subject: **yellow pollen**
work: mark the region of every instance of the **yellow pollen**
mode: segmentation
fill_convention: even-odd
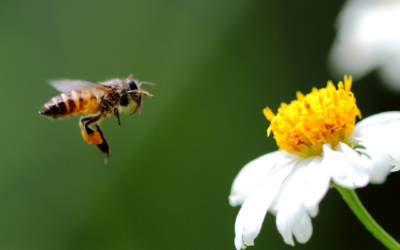
[[[345,76],[344,83],[339,81],[337,90],[331,81],[328,81],[326,88],[317,89],[313,88],[311,93],[304,96],[301,92],[297,92],[297,100],[292,101],[290,104],[282,103],[276,115],[267,107],[263,112],[266,117],[271,123],[267,131],[268,136],[273,132],[280,150],[284,150],[290,153],[293,153],[305,158],[322,154],[322,146],[327,143],[331,144],[333,149],[340,141],[349,145],[348,138],[353,130],[357,115],[361,120],[361,114],[356,104],[356,100],[353,93],[351,92],[352,78]]]

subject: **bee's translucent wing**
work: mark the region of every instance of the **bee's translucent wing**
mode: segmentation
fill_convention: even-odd
[[[50,80],[49,83],[55,88],[61,92],[69,92],[75,90],[87,89],[90,90],[97,90],[106,91],[110,88],[101,84],[97,84],[81,80]]]

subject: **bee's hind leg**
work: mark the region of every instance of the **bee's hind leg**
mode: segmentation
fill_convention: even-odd
[[[82,130],[86,132],[87,135],[89,135],[88,130],[90,125],[99,121],[102,117],[101,113],[100,115],[95,116],[91,116],[81,117],[80,120],[80,126]],[[83,123],[86,122],[85,124]]]
[[[82,131],[82,135],[85,141],[89,144],[100,144],[102,143],[102,139],[99,133],[100,132],[94,131],[88,126],[99,121],[102,117],[101,115],[96,115],[98,116],[92,116],[82,117],[80,120],[80,126]]]
[[[82,135],[85,141],[89,144],[96,144],[96,145],[100,150],[101,151],[106,154],[105,163],[107,164],[109,156],[110,156],[110,149],[108,144],[104,137],[103,133],[99,125],[95,123],[96,130],[98,131],[95,131],[91,128],[88,126],[99,121],[102,117],[101,115],[97,115],[99,116],[94,116],[84,117],[80,119],[80,125],[82,129]],[[84,124],[85,120],[87,122]]]
[[[118,126],[121,126],[119,115],[119,111],[118,108],[114,108],[114,115],[117,119],[118,121]]]
[[[95,145],[102,151],[102,152],[106,154],[105,163],[106,164],[107,164],[110,154],[110,149],[108,144],[103,135],[103,133],[99,125],[95,124],[97,131],[100,135],[103,143]]]

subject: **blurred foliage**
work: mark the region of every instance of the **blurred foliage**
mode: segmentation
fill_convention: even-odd
[[[283,1],[130,1],[126,0],[94,1],[5,0],[0,3],[0,77],[2,84],[1,106],[5,109],[1,125],[0,210],[0,249],[234,249],[234,222],[239,209],[230,207],[227,199],[233,179],[244,164],[258,156],[277,149],[273,139],[265,137],[268,124],[261,110],[268,104],[274,111],[282,101],[288,102],[295,97],[295,91],[300,90],[306,93],[313,87],[323,87],[330,76],[326,69],[326,58],[334,34],[333,23],[342,3],[314,1],[301,2]],[[101,125],[111,148],[111,157],[108,165],[103,164],[103,155],[92,145],[88,145],[82,140],[76,117],[52,121],[37,114],[41,106],[58,93],[45,81],[60,78],[81,79],[96,82],[115,77],[126,77],[132,73],[139,79],[157,83],[157,87],[145,86],[146,90],[155,95],[155,99],[144,99],[144,113],[121,117],[122,126],[118,127],[115,118],[105,120]],[[323,249],[383,248],[359,223],[333,189],[321,203],[319,216],[313,220],[314,233],[309,243],[295,246],[301,249]],[[360,197],[377,221],[395,237],[400,238],[400,230],[393,221],[400,221],[392,193],[399,178],[393,174],[383,186],[371,186],[359,191]],[[364,117],[382,111],[400,109],[396,96],[383,88],[373,75],[356,84],[354,91]],[[274,216],[268,215],[254,249],[287,249],[275,227]]]

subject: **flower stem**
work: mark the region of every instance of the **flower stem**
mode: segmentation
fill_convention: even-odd
[[[339,192],[350,208],[356,216],[372,234],[376,238],[384,245],[389,249],[400,249],[400,244],[394,239],[375,221],[362,204],[357,195],[355,190],[347,189],[337,185],[332,182],[332,184]]]

